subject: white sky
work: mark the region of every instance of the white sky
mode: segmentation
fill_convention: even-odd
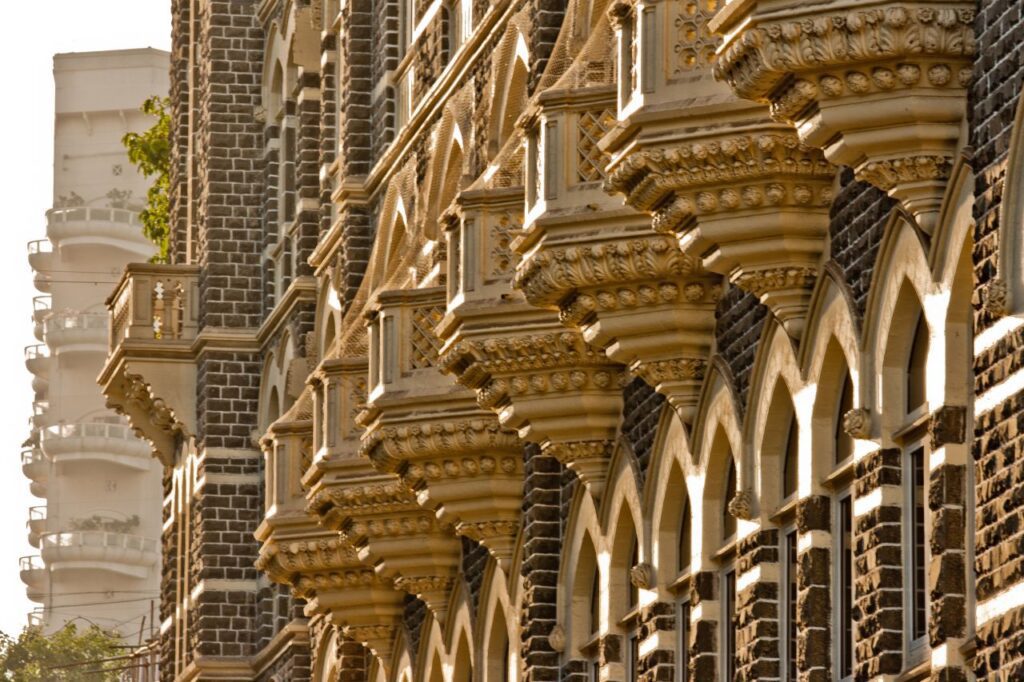
[[[45,237],[45,212],[52,201],[53,88],[52,57],[54,53],[148,47],[170,50],[170,0],[50,0],[46,2],[5,2],[6,25],[14,28],[0,44],[0,63],[5,64],[3,93],[0,97],[0,130],[4,131],[3,145],[4,159],[0,167],[0,204],[6,217],[0,227],[0,319],[5,330],[0,335],[0,377],[6,389],[0,393],[0,572],[0,631],[13,634],[20,632],[32,607],[19,576],[18,557],[39,552],[27,543],[26,523],[29,507],[43,502],[29,493],[29,482],[20,471],[20,444],[27,436],[27,419],[32,409],[31,377],[23,365],[23,347],[37,342],[32,335],[31,304],[35,291],[26,253],[26,242]]]

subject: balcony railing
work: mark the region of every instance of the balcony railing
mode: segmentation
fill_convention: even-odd
[[[133,430],[127,425],[115,423],[90,422],[73,424],[58,424],[47,427],[42,433],[42,451],[56,463],[75,461],[99,460],[125,464],[137,468],[148,468],[151,450],[148,444],[136,437]]]
[[[111,352],[126,339],[154,340],[170,342],[191,340],[195,337],[198,319],[198,270],[192,267],[158,265],[134,263],[129,265],[114,295],[108,302],[111,312],[111,322],[110,346]]]
[[[156,540],[128,534],[103,531],[72,531],[43,534],[41,538],[41,552],[44,561],[56,570],[67,568],[80,568],[106,570],[134,577],[146,577],[149,567],[154,565],[159,557]]]
[[[29,589],[30,593],[38,590],[43,586],[45,578],[46,568],[42,558],[36,554],[31,556],[24,556],[19,559],[19,563],[20,577],[22,581]]]
[[[53,250],[53,244],[47,239],[35,240],[28,243],[28,254],[30,266],[37,271],[49,269],[51,262]]]
[[[73,207],[69,208],[52,209],[47,212],[47,232],[50,240],[63,246],[94,245],[123,246],[138,252],[151,252],[153,248],[149,241],[145,238],[138,212],[126,209],[97,207]]]
[[[50,350],[45,344],[37,344],[35,345],[27,346],[24,351],[26,368],[34,375],[39,376],[48,376],[50,364]]]
[[[26,524],[28,533],[29,544],[38,549],[41,535],[46,531],[47,510],[47,506],[34,506],[29,509],[29,518]]]
[[[37,482],[43,482],[48,480],[49,472],[49,463],[41,449],[34,448],[32,449],[24,450],[21,455],[22,470],[24,475],[31,480]]]
[[[106,314],[101,313],[60,312],[51,315],[44,321],[44,337],[47,343],[51,348],[64,350],[103,350],[105,344],[108,328],[108,319]]]

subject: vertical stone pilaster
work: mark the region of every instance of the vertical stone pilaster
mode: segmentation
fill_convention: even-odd
[[[744,587],[737,590],[736,638],[737,646],[737,676],[742,680],[775,679],[780,677],[779,645],[780,627],[780,595],[779,534],[775,528],[755,532],[739,540],[736,569],[737,582]],[[748,578],[753,572],[755,579]]]
[[[855,499],[861,499],[873,494],[876,504],[862,511],[855,519],[854,539],[856,559],[855,575],[856,663],[856,677],[867,679],[882,675],[896,675],[902,671],[904,623],[902,529],[901,452],[896,449],[879,449],[856,463]]]
[[[931,469],[928,487],[928,506],[931,516],[929,583],[930,604],[929,625],[929,643],[934,648],[944,646],[957,652],[967,634],[966,536],[965,532],[966,510],[965,488],[966,484],[966,467],[945,456],[941,464]],[[932,414],[929,425],[932,453],[949,446],[962,445],[966,438],[966,408],[961,406],[942,406]],[[934,682],[966,679],[965,665],[960,656],[947,654],[945,665],[933,666],[931,678]]]
[[[718,585],[718,574],[708,571],[703,571],[693,574],[691,580],[690,600],[693,619],[691,623],[689,647],[690,651],[690,679],[711,682],[719,682],[718,667],[718,660],[720,652],[719,631],[719,620],[722,616]]]
[[[831,500],[824,496],[811,496],[800,500],[797,510],[797,531],[804,540],[801,544],[805,547],[797,556],[797,671],[800,682],[826,682],[831,679],[831,646],[833,639],[830,635],[832,624],[831,614],[832,596],[832,533]]]
[[[639,682],[670,682],[675,679],[675,638],[674,634],[679,626],[676,622],[675,604],[667,602],[655,602],[642,607],[640,612],[639,635],[642,643],[640,659],[638,663]]]
[[[320,215],[318,238],[322,237],[330,229],[333,218],[332,202],[331,197],[337,180],[330,174],[330,169],[337,156],[337,150],[339,145],[338,124],[339,90],[338,91],[339,45],[339,36],[333,33],[333,27],[327,26],[321,37],[321,68],[319,89],[320,93],[319,138]],[[335,17],[328,17],[326,23],[332,23]]]

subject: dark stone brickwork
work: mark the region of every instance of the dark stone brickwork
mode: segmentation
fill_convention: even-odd
[[[739,408],[741,412],[745,411],[751,372],[763,327],[769,313],[767,307],[759,303],[756,297],[736,287],[730,287],[720,300],[716,309],[716,321],[715,335],[717,351],[729,369],[735,383],[734,387],[740,402]]]
[[[273,660],[270,666],[255,678],[255,682],[275,682],[279,681],[298,682],[308,682],[311,678],[311,669],[312,659],[309,647],[304,645],[291,645]]]
[[[251,448],[250,437],[257,424],[257,420],[261,364],[256,354],[214,351],[203,354],[198,364],[197,375],[197,416],[202,447]]]
[[[530,66],[529,88],[530,94],[534,92],[546,67],[564,19],[566,7],[566,0],[528,0],[530,7],[531,21],[529,34],[527,38],[529,42],[529,53],[533,61]]]
[[[779,679],[780,675],[778,654],[780,622],[779,615],[780,592],[778,582],[763,579],[754,582],[737,591],[737,606],[735,615],[737,680]],[[736,572],[738,579],[762,564],[779,564],[779,537],[777,529],[757,531],[742,539],[737,549]]]
[[[855,576],[854,616],[856,620],[856,675],[858,679],[869,679],[881,675],[898,674],[903,668],[903,601],[902,508],[897,505],[878,505],[866,513],[856,517],[854,530],[855,560]],[[902,478],[901,453],[898,449],[881,449],[856,463],[855,497],[862,498],[883,486],[900,487]]]
[[[475,620],[478,615],[479,602],[483,579],[489,556],[486,547],[468,538],[460,536],[462,553],[461,562],[461,576],[465,582],[470,599],[471,611],[471,617]]]
[[[853,295],[857,316],[863,318],[875,263],[889,213],[896,204],[887,194],[871,185],[856,181],[850,168],[842,167],[839,178],[840,186],[830,210],[830,232],[831,258],[839,267]]]
[[[172,263],[184,263],[188,261],[187,244],[189,155],[189,143],[188,123],[189,117],[189,104],[188,81],[190,68],[189,55],[189,32],[191,4],[188,0],[172,0],[172,42],[170,76],[170,97],[171,137],[169,167],[169,213],[170,247],[169,258]]]
[[[339,57],[338,48],[338,36],[325,31],[321,40],[321,60],[323,67],[320,77],[319,153],[320,183],[320,213],[319,236],[323,236],[330,228],[333,217],[333,210],[331,196],[334,186],[334,180],[328,172],[336,157],[336,151],[339,143],[338,128],[339,95],[338,84]]]
[[[564,514],[562,516],[563,466],[553,457],[541,454],[538,447],[531,444],[524,448],[525,475],[524,498],[522,511],[523,559],[521,570],[525,590],[519,615],[521,630],[520,653],[524,668],[523,682],[544,682],[557,680],[559,673],[559,656],[548,643],[548,634],[557,622],[557,601],[558,579],[561,558]]]
[[[662,411],[666,403],[666,398],[658,393],[640,378],[635,378],[625,388],[623,392],[624,410],[621,430],[638,462],[641,479],[640,486],[642,487],[646,476],[656,434]]]
[[[339,673],[338,682],[368,682],[371,657],[369,653],[363,645],[350,639],[343,639],[339,642],[338,651]]]
[[[976,292],[974,299],[974,326],[977,334],[997,321],[995,315],[981,305],[985,289],[995,277],[1012,278],[1013,273],[999,273],[997,267],[1001,210],[1005,188],[1007,157],[1024,78],[1024,59],[1020,48],[1024,41],[1024,22],[1019,1],[999,0],[979,4],[975,25],[977,48],[968,111],[975,177],[974,216],[975,223],[973,261]],[[975,416],[973,448],[976,494],[975,543],[976,599],[982,603],[1024,579],[1020,548],[1024,540],[1024,482],[1020,435],[1020,417],[1024,412],[1024,395],[1015,394],[986,414]],[[1014,609],[987,622],[978,622],[974,673],[978,679],[1015,679],[1024,677],[1024,609]],[[979,395],[1024,366],[1020,349],[1024,343],[1024,334],[1017,330],[974,359],[975,395]]]
[[[366,7],[372,7],[372,46],[367,46],[365,51],[348,57],[352,60],[364,53],[368,56],[372,83],[380,83],[386,80],[386,73],[395,69],[407,46],[399,44],[405,39],[399,33],[399,0],[383,0],[372,4],[367,1]],[[396,96],[393,86],[383,87],[373,101],[371,106],[370,129],[372,133],[372,159],[377,160],[393,139],[397,123]],[[367,83],[366,94],[372,93],[371,84]],[[349,54],[343,45],[343,54]],[[366,174],[366,170],[356,174]],[[347,137],[342,133],[343,140]]]
[[[427,614],[426,603],[416,597],[405,594],[402,620],[406,635],[406,640],[409,644],[410,658],[415,661],[419,650],[422,626]]]

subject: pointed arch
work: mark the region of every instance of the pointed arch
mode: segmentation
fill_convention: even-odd
[[[524,15],[517,15],[510,22],[496,50],[492,70],[491,101],[488,134],[488,159],[494,159],[505,142],[513,135],[516,121],[525,109],[530,71],[530,62],[529,43],[525,37],[528,33]]]

